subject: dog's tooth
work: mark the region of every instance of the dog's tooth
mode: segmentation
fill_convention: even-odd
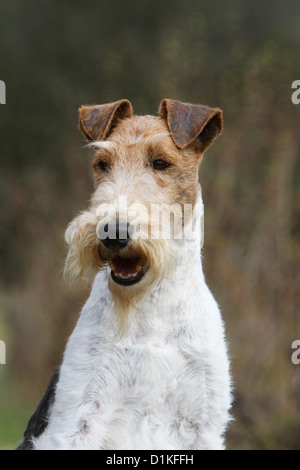
[[[142,266],[138,264],[137,263],[136,268],[137,273],[140,273],[142,269]]]
[[[114,272],[116,268],[115,267],[112,261],[109,261],[108,264],[110,268],[111,268]]]
[[[139,274],[140,270],[138,271],[137,269],[137,271],[138,272],[132,273],[125,275],[123,273],[116,271],[114,272],[115,276],[116,276],[122,279],[130,279],[135,277]]]

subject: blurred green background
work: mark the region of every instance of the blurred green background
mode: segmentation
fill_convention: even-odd
[[[81,210],[86,208],[92,191],[91,154],[81,148],[85,143],[77,128],[77,108],[82,104],[99,104],[125,98],[131,101],[137,114],[155,114],[163,97],[221,107],[224,112],[225,126],[223,134],[209,151],[201,167],[200,175],[206,211],[205,226],[204,267],[208,282],[222,309],[227,329],[235,388],[234,419],[226,436],[229,449],[300,449],[300,367],[291,363],[291,342],[300,338],[300,152],[299,127],[300,107],[291,103],[292,82],[300,78],[300,0],[273,1],[253,0],[214,1],[142,0],[81,1],[75,0],[11,0],[0,4],[0,79],[6,82],[8,104],[0,106],[0,339],[7,343],[7,365],[0,365],[0,449],[14,448],[21,438],[28,418],[34,410],[56,365],[60,363],[63,350],[88,292],[85,287],[72,291],[62,282],[62,268],[66,251],[63,236],[68,222]]]

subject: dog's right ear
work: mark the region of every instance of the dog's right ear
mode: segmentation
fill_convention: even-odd
[[[119,100],[119,101],[102,105],[88,106],[82,106],[79,110],[79,128],[82,133],[89,141],[100,140],[105,140],[109,135],[118,122],[120,120],[127,117],[131,117],[133,113],[133,109],[131,103],[127,100]]]

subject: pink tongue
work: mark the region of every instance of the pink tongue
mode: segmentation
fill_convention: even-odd
[[[133,274],[137,272],[136,266],[138,261],[134,260],[130,260],[121,258],[117,258],[113,259],[113,263],[115,267],[114,273],[118,273],[124,275],[122,276],[127,276],[131,274]]]

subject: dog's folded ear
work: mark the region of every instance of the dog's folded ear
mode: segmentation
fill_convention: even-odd
[[[132,116],[133,112],[131,103],[127,100],[123,99],[115,102],[102,105],[88,106],[82,106],[79,110],[79,128],[82,133],[89,141],[100,140],[105,140],[109,135],[119,120]]]
[[[222,111],[217,108],[211,108],[206,106],[190,104],[168,99],[164,99],[160,104],[159,113],[160,117],[167,121],[168,128],[175,144],[178,148],[183,149],[192,144],[195,146],[196,151],[203,152],[207,149],[214,139],[218,137],[222,132],[223,124]]]

